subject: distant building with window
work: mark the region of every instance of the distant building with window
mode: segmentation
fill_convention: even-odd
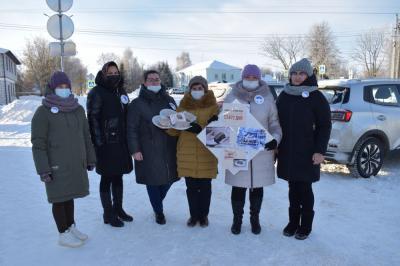
[[[6,49],[0,48],[0,105],[4,105],[9,103],[16,99],[16,93],[15,84],[17,80],[17,65],[20,65],[21,63],[11,51]]]
[[[201,76],[207,79],[208,83],[215,82],[223,82],[232,83],[241,80],[241,68],[233,66],[214,60],[213,61],[209,61],[201,63],[196,64],[188,67],[177,72],[177,80],[178,86],[187,85],[192,77],[197,76]]]

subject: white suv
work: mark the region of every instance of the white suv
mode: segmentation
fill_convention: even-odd
[[[329,80],[319,81],[319,88],[329,101],[331,108],[332,130],[326,155],[327,160],[347,165],[350,171],[354,176],[367,178],[373,175],[377,175],[381,168],[386,154],[390,151],[400,148],[400,80],[388,79],[372,79],[370,80]]]

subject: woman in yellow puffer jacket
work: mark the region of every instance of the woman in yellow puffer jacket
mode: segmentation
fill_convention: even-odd
[[[197,137],[204,127],[211,122],[217,120],[218,108],[214,93],[208,89],[208,83],[202,76],[195,76],[190,80],[189,85],[190,90],[186,93],[181,101],[177,110],[179,112],[188,111],[197,117],[196,122],[191,123],[191,127],[184,131],[179,131],[172,129],[167,130],[169,135],[179,136],[177,147],[177,157],[178,175],[185,178],[187,189],[187,195],[190,213],[190,217],[186,224],[190,227],[194,227],[199,222],[201,227],[208,227],[208,216],[211,199],[211,180],[217,176],[217,159],[204,145]]]

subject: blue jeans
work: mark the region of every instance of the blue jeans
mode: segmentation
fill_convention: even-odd
[[[151,204],[155,213],[159,214],[163,213],[163,201],[167,194],[167,193],[171,186],[171,184],[165,184],[167,185],[154,186],[150,185],[146,185],[147,190]]]

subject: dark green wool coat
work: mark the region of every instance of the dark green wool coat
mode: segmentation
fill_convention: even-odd
[[[80,106],[72,112],[64,112],[52,113],[49,108],[42,105],[36,111],[33,117],[31,127],[31,137],[33,157],[36,169],[38,174],[51,173],[54,180],[46,184],[46,190],[49,203],[69,201],[68,200],[87,196],[89,193],[89,185],[87,171],[87,165],[94,165],[96,161],[94,149],[91,142],[87,119],[86,118],[84,109]]]

